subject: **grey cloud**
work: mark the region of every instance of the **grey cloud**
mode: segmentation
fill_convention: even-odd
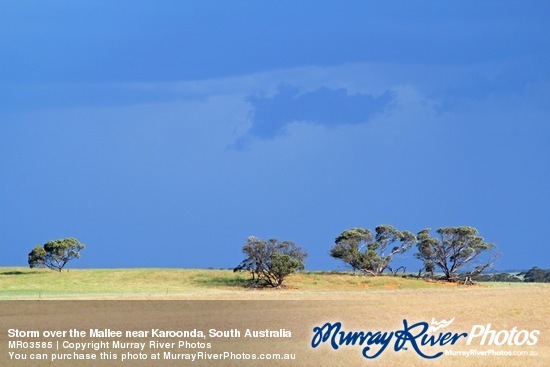
[[[335,126],[345,124],[357,124],[366,122],[376,114],[385,110],[395,98],[394,93],[387,91],[379,97],[367,94],[348,94],[347,89],[331,89],[323,87],[314,91],[301,94],[298,88],[288,85],[280,85],[274,97],[256,96],[251,96],[247,98],[253,109],[252,114],[252,125],[248,133],[248,138],[255,137],[266,139],[272,138],[284,133],[285,127],[295,121],[306,121],[327,126]]]

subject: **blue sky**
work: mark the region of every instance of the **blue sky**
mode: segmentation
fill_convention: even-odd
[[[502,252],[499,269],[550,267],[545,241],[540,237],[548,223],[550,164],[550,107],[547,101],[550,91],[550,7],[546,1],[489,1],[481,2],[401,1],[297,1],[0,1],[0,241],[3,248],[0,265],[24,265],[31,248],[55,238],[76,237],[88,247],[74,267],[234,267],[242,258],[241,249],[248,235],[294,241],[310,253],[305,266],[311,269],[346,269],[328,255],[335,237],[345,229],[389,224],[415,233],[427,227],[471,225]],[[420,267],[411,252],[394,261],[414,272]]]

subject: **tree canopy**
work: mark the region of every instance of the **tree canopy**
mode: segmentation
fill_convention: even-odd
[[[525,283],[526,282],[546,282],[546,283],[550,282],[550,270],[540,268],[535,266],[531,269],[519,275],[523,275]]]
[[[417,252],[414,256],[423,261],[426,267],[433,267],[433,264],[444,272],[446,280],[456,280],[459,269],[474,266],[471,272],[473,275],[478,274],[493,265],[498,257],[498,253],[492,251],[497,247],[493,244],[486,243],[475,228],[466,226],[459,227],[448,227],[440,228],[436,231],[440,238],[431,237],[429,228],[420,231],[417,236]],[[487,258],[483,261],[480,261],[482,254],[486,254]]]
[[[277,287],[281,286],[286,276],[305,268],[304,263],[307,253],[300,247],[289,241],[285,241],[281,242],[276,239],[270,239],[266,241],[250,236],[247,241],[242,250],[246,257],[233,271],[250,271],[252,275],[252,281],[255,286],[266,286]]]
[[[50,241],[42,246],[35,246],[28,256],[28,263],[31,268],[40,267],[44,267],[61,272],[67,263],[71,260],[80,258],[80,251],[86,247],[82,244],[75,238],[66,238]]]
[[[335,244],[330,251],[330,255],[335,258],[343,261],[354,269],[363,273],[376,276],[381,274],[389,265],[394,255],[403,253],[412,247],[416,241],[415,235],[408,231],[400,231],[389,225],[381,225],[376,227],[374,237],[370,230],[363,228],[352,228],[341,233],[335,240]]]

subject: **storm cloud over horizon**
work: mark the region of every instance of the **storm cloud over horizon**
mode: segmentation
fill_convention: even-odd
[[[314,7],[304,2],[224,2],[215,7],[203,2],[174,2],[162,7],[152,2],[110,2],[104,6],[89,2],[2,2],[0,97],[0,150],[2,242],[8,244],[1,260],[4,265],[27,265],[27,255],[33,246],[55,238],[74,237],[89,247],[77,267],[233,267],[242,260],[242,242],[250,235],[291,241],[308,250],[307,269],[338,269],[341,265],[327,254],[336,236],[349,227],[373,228],[384,222],[414,232],[426,227],[472,226],[503,251],[499,269],[545,266],[539,255],[544,245],[534,232],[502,229],[544,228],[548,218],[550,166],[550,110],[546,99],[550,92],[550,22],[550,3],[526,6],[515,1],[468,4],[435,1],[390,3],[357,1],[324,3]],[[412,269],[420,265],[411,253],[396,261]]]

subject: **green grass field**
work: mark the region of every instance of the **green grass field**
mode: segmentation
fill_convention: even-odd
[[[52,299],[75,298],[130,298],[134,297],[171,298],[230,295],[245,292],[282,292],[290,295],[302,292],[363,292],[369,290],[411,290],[449,288],[456,289],[457,285],[440,282],[428,282],[423,280],[389,276],[367,277],[349,273],[325,272],[307,272],[295,274],[286,279],[284,289],[280,290],[267,289],[263,291],[249,289],[245,287],[249,278],[249,273],[235,273],[229,270],[185,269],[72,269],[61,273],[45,269],[32,269],[20,267],[0,268],[0,299]],[[530,285],[521,283],[484,283],[475,287],[524,287]]]

